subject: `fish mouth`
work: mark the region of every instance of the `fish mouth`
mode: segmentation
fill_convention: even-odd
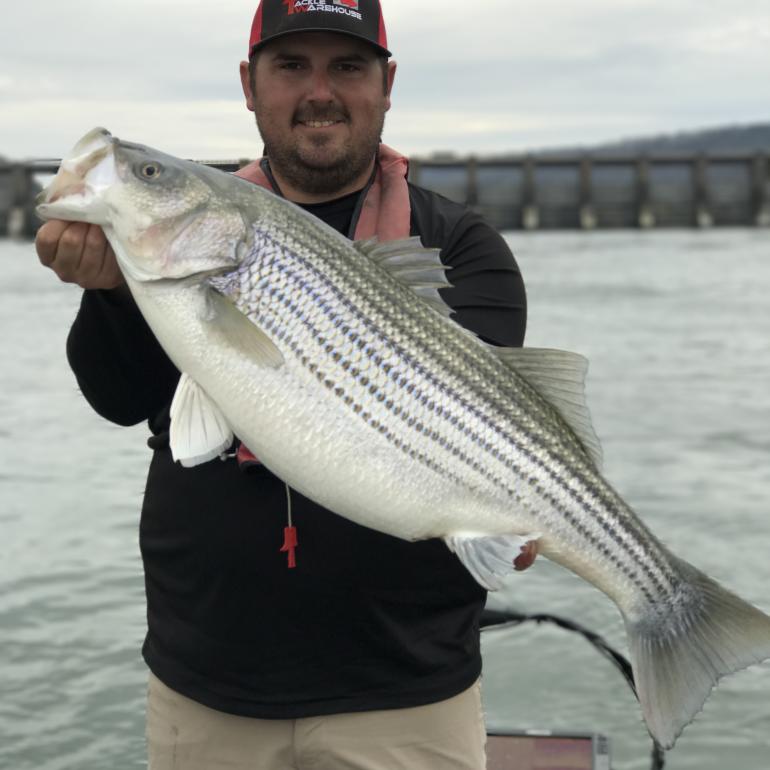
[[[56,182],[48,190],[45,202],[51,204],[64,198],[68,198],[74,196],[81,196],[85,197],[90,191],[84,179],[78,177],[78,175],[68,171],[63,171]]]
[[[58,171],[51,183],[38,197],[37,213],[44,219],[61,218],[100,223],[100,217],[96,210],[101,207],[96,205],[101,193],[114,181],[115,175],[114,165],[112,161],[113,147],[116,141],[107,129],[95,128],[80,139],[67,157],[63,159]]]

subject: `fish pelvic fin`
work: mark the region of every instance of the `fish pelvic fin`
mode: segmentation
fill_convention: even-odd
[[[485,536],[463,535],[459,534],[445,537],[445,541],[450,550],[455,553],[463,564],[480,585],[490,591],[499,590],[504,584],[505,578],[516,570],[515,561],[527,544],[539,538],[540,532],[527,535],[505,535]]]
[[[687,563],[677,559],[684,580],[673,600],[652,608],[635,620],[624,616],[638,696],[649,733],[664,749],[671,749],[682,731],[701,710],[708,696],[721,677],[770,658],[770,617],[729,591]]]
[[[201,387],[187,373],[182,373],[170,409],[170,447],[173,459],[185,467],[193,467],[217,457],[230,446],[233,440],[233,435],[227,420],[216,405]]]

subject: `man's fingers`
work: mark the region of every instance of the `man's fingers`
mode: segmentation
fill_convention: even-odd
[[[102,229],[92,225],[86,230],[77,271],[77,283],[86,288],[102,288],[94,285],[109,266],[110,261],[114,261],[114,257]]]
[[[88,225],[84,223],[70,223],[62,232],[58,241],[53,259],[48,265],[62,281],[77,283],[84,249]]]
[[[88,227],[86,223],[76,222],[69,225],[63,232],[60,238],[54,261],[51,265],[61,277],[65,276],[70,280],[75,280],[83,255]]]
[[[79,284],[82,288],[111,289],[122,284],[123,280],[113,251],[100,227],[80,222],[66,222],[54,220],[46,223],[39,229],[36,241],[36,246],[41,263],[51,268],[62,281]]]
[[[531,540],[524,545],[521,549],[521,553],[515,558],[513,563],[515,571],[522,571],[530,567],[535,561],[538,551],[538,545],[536,540]]]
[[[83,257],[85,259],[103,262],[109,245],[103,230],[97,226],[92,225],[87,229]]]
[[[43,224],[38,231],[36,237],[35,244],[39,260],[45,266],[50,267],[55,259],[60,240],[63,233],[72,223],[59,220],[51,220]]]
[[[107,243],[105,248],[104,255],[99,271],[88,283],[81,282],[81,287],[86,288],[112,289],[124,284],[124,279],[122,273],[119,268],[111,246]]]

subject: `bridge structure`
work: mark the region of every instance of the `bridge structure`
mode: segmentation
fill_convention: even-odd
[[[770,153],[760,152],[748,154],[604,155],[531,154],[505,158],[455,157],[414,158],[410,163],[410,180],[481,212],[499,230],[536,230],[618,228],[638,229],[737,226],[770,227]],[[40,189],[39,178],[57,172],[59,161],[0,162],[0,234],[21,237],[32,235],[40,224],[34,214],[34,199]],[[200,161],[230,172],[246,164],[249,160]]]

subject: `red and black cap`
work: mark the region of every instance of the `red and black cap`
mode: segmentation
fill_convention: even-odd
[[[387,48],[387,38],[379,0],[260,0],[252,25],[248,53],[249,57],[266,43],[281,36],[306,31],[334,32],[352,36],[370,43],[384,56],[390,57],[391,53]]]

